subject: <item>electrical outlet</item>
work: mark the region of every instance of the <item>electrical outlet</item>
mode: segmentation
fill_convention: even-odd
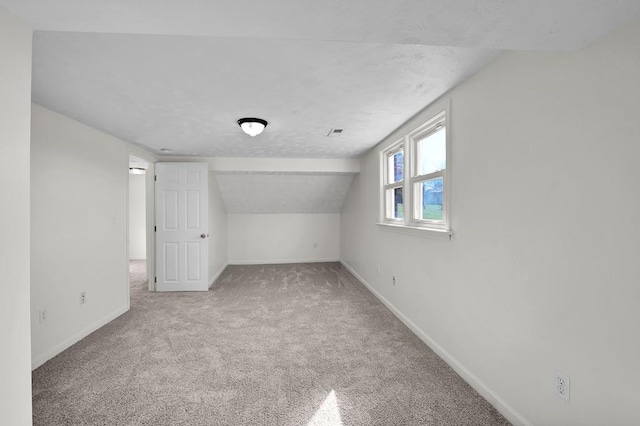
[[[395,274],[392,278],[392,282],[393,286],[396,286],[396,278]]]
[[[47,317],[47,313],[46,310],[40,310],[39,313],[39,323],[41,324],[45,322]]]
[[[378,263],[376,266],[377,273],[379,276],[380,272],[380,266]]]
[[[316,242],[315,242],[313,247],[316,248],[318,247],[318,243]]]
[[[86,292],[81,292],[80,297],[80,304],[85,304],[86,302]]]
[[[555,374],[555,391],[557,396],[564,400],[568,403],[570,400],[570,377],[556,369]]]

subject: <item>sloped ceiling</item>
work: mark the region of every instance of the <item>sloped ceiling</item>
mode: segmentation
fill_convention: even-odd
[[[583,46],[640,13],[639,0],[394,0],[217,0],[0,0],[1,4],[35,29],[33,56],[33,100],[39,104],[162,156],[164,147],[174,156],[342,159],[358,157],[431,102],[492,60],[504,50],[571,51]],[[309,182],[309,176],[289,174],[257,177],[218,175],[225,199],[234,209],[251,211],[276,210],[258,202],[251,208],[243,195],[263,185],[260,192],[278,198],[289,187],[301,189],[288,202],[289,210],[323,209],[327,201],[303,202],[303,191],[324,193],[328,179]],[[265,133],[253,139],[240,132],[236,119],[253,115],[270,121]],[[326,137],[332,127],[345,129],[338,138]]]
[[[229,213],[341,213],[343,203],[353,179],[354,174],[316,173],[226,173],[216,175],[217,181],[220,187],[226,208]]]

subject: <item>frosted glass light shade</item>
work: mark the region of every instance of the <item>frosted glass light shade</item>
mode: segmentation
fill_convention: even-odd
[[[245,118],[238,120],[238,123],[244,132],[252,137],[254,137],[262,133],[268,124],[265,120],[257,118]]]

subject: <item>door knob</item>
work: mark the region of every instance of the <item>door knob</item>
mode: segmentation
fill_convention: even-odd
[[[204,239],[208,237],[208,234],[204,234],[204,233],[200,235],[200,238]]]

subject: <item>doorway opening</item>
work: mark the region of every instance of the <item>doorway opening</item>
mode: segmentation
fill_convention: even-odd
[[[128,190],[129,198],[128,202],[129,210],[128,242],[130,294],[147,291],[148,287],[147,254],[147,219],[146,174],[149,167],[149,162],[134,155],[129,155],[129,186]]]

